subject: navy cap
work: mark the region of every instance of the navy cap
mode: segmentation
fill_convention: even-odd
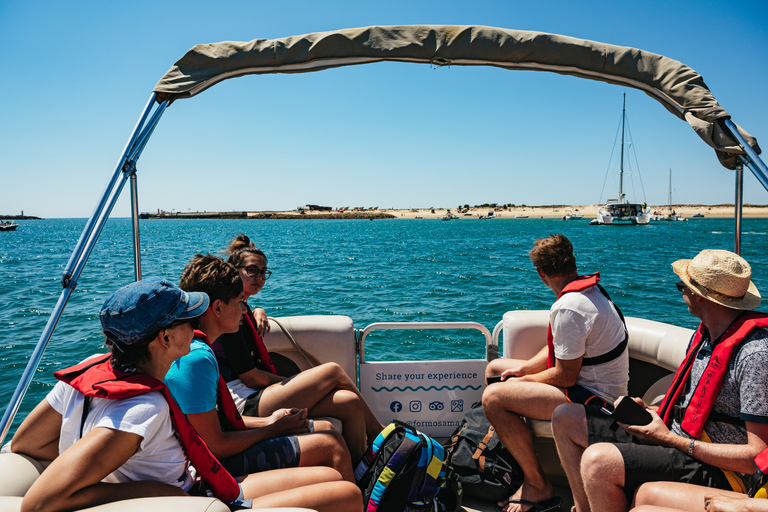
[[[177,320],[191,319],[203,315],[209,304],[208,295],[202,292],[185,292],[169,281],[158,277],[152,277],[128,285],[114,292],[104,303],[100,312],[102,328],[107,337],[124,345],[131,345],[161,330]]]

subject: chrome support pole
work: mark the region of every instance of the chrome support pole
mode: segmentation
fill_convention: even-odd
[[[729,131],[742,147],[745,153],[745,162],[755,176],[767,191],[768,189],[768,167],[762,160],[757,153],[746,141],[741,135],[735,125],[730,119],[726,119],[724,122]]]
[[[735,174],[735,203],[734,201],[735,209],[735,231],[734,252],[739,255],[740,251],[741,233],[742,223],[743,201],[743,165],[740,163],[737,167]]]
[[[131,195],[132,228],[134,252],[134,260],[135,280],[137,281],[141,280],[141,265],[140,244],[139,221],[138,192],[136,172],[134,168],[130,173]]]
[[[131,173],[135,171],[135,164],[164,111],[168,105],[167,101],[160,104],[151,119],[151,124],[145,124],[154,104],[155,96],[153,92],[144,110],[125,147],[116,167],[99,199],[95,208],[85,227],[65,268],[62,278],[63,290],[20,379],[0,424],[0,446],[4,442],[23,399],[59,320],[101,232]],[[136,234],[135,242],[138,243],[138,235]]]

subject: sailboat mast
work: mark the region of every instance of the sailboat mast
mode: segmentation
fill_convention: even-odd
[[[623,173],[624,151],[625,124],[625,114],[626,92],[623,95],[622,121],[621,142],[620,172],[619,181],[619,202],[623,201]]]
[[[669,181],[668,200],[668,210],[671,210],[671,200],[672,194],[671,167],[669,170]]]

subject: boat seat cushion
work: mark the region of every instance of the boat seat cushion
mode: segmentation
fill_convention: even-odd
[[[311,366],[294,346],[290,339],[281,329],[280,324],[288,331],[304,352],[319,363],[335,362],[349,375],[353,382],[357,382],[356,351],[356,343],[354,326],[351,317],[338,315],[309,315],[293,317],[280,317],[270,320],[270,332],[263,337],[264,344],[270,352],[278,352],[292,359],[302,371]]]

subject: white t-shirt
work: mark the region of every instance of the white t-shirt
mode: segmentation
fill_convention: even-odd
[[[135,397],[118,400],[92,398],[86,420],[83,426],[83,436],[99,426],[137,434],[143,438],[138,451],[120,467],[105,478],[104,482],[115,483],[146,480],[155,480],[188,490],[194,482],[186,463],[186,458],[179,441],[175,436],[170,419],[168,404],[159,391],[153,391]],[[63,416],[59,442],[59,453],[62,453],[80,439],[80,425],[83,411],[84,395],[68,384],[58,382],[46,398],[51,407]]]
[[[602,355],[608,352],[621,342],[625,336],[624,326],[614,307],[595,285],[580,292],[567,293],[554,303],[550,310],[550,323],[552,329],[555,358],[563,360],[571,360],[581,357],[593,357]],[[612,403],[617,397],[626,395],[629,375],[629,360],[628,353],[626,349],[621,356],[604,364],[589,366],[582,366],[576,383]]]

